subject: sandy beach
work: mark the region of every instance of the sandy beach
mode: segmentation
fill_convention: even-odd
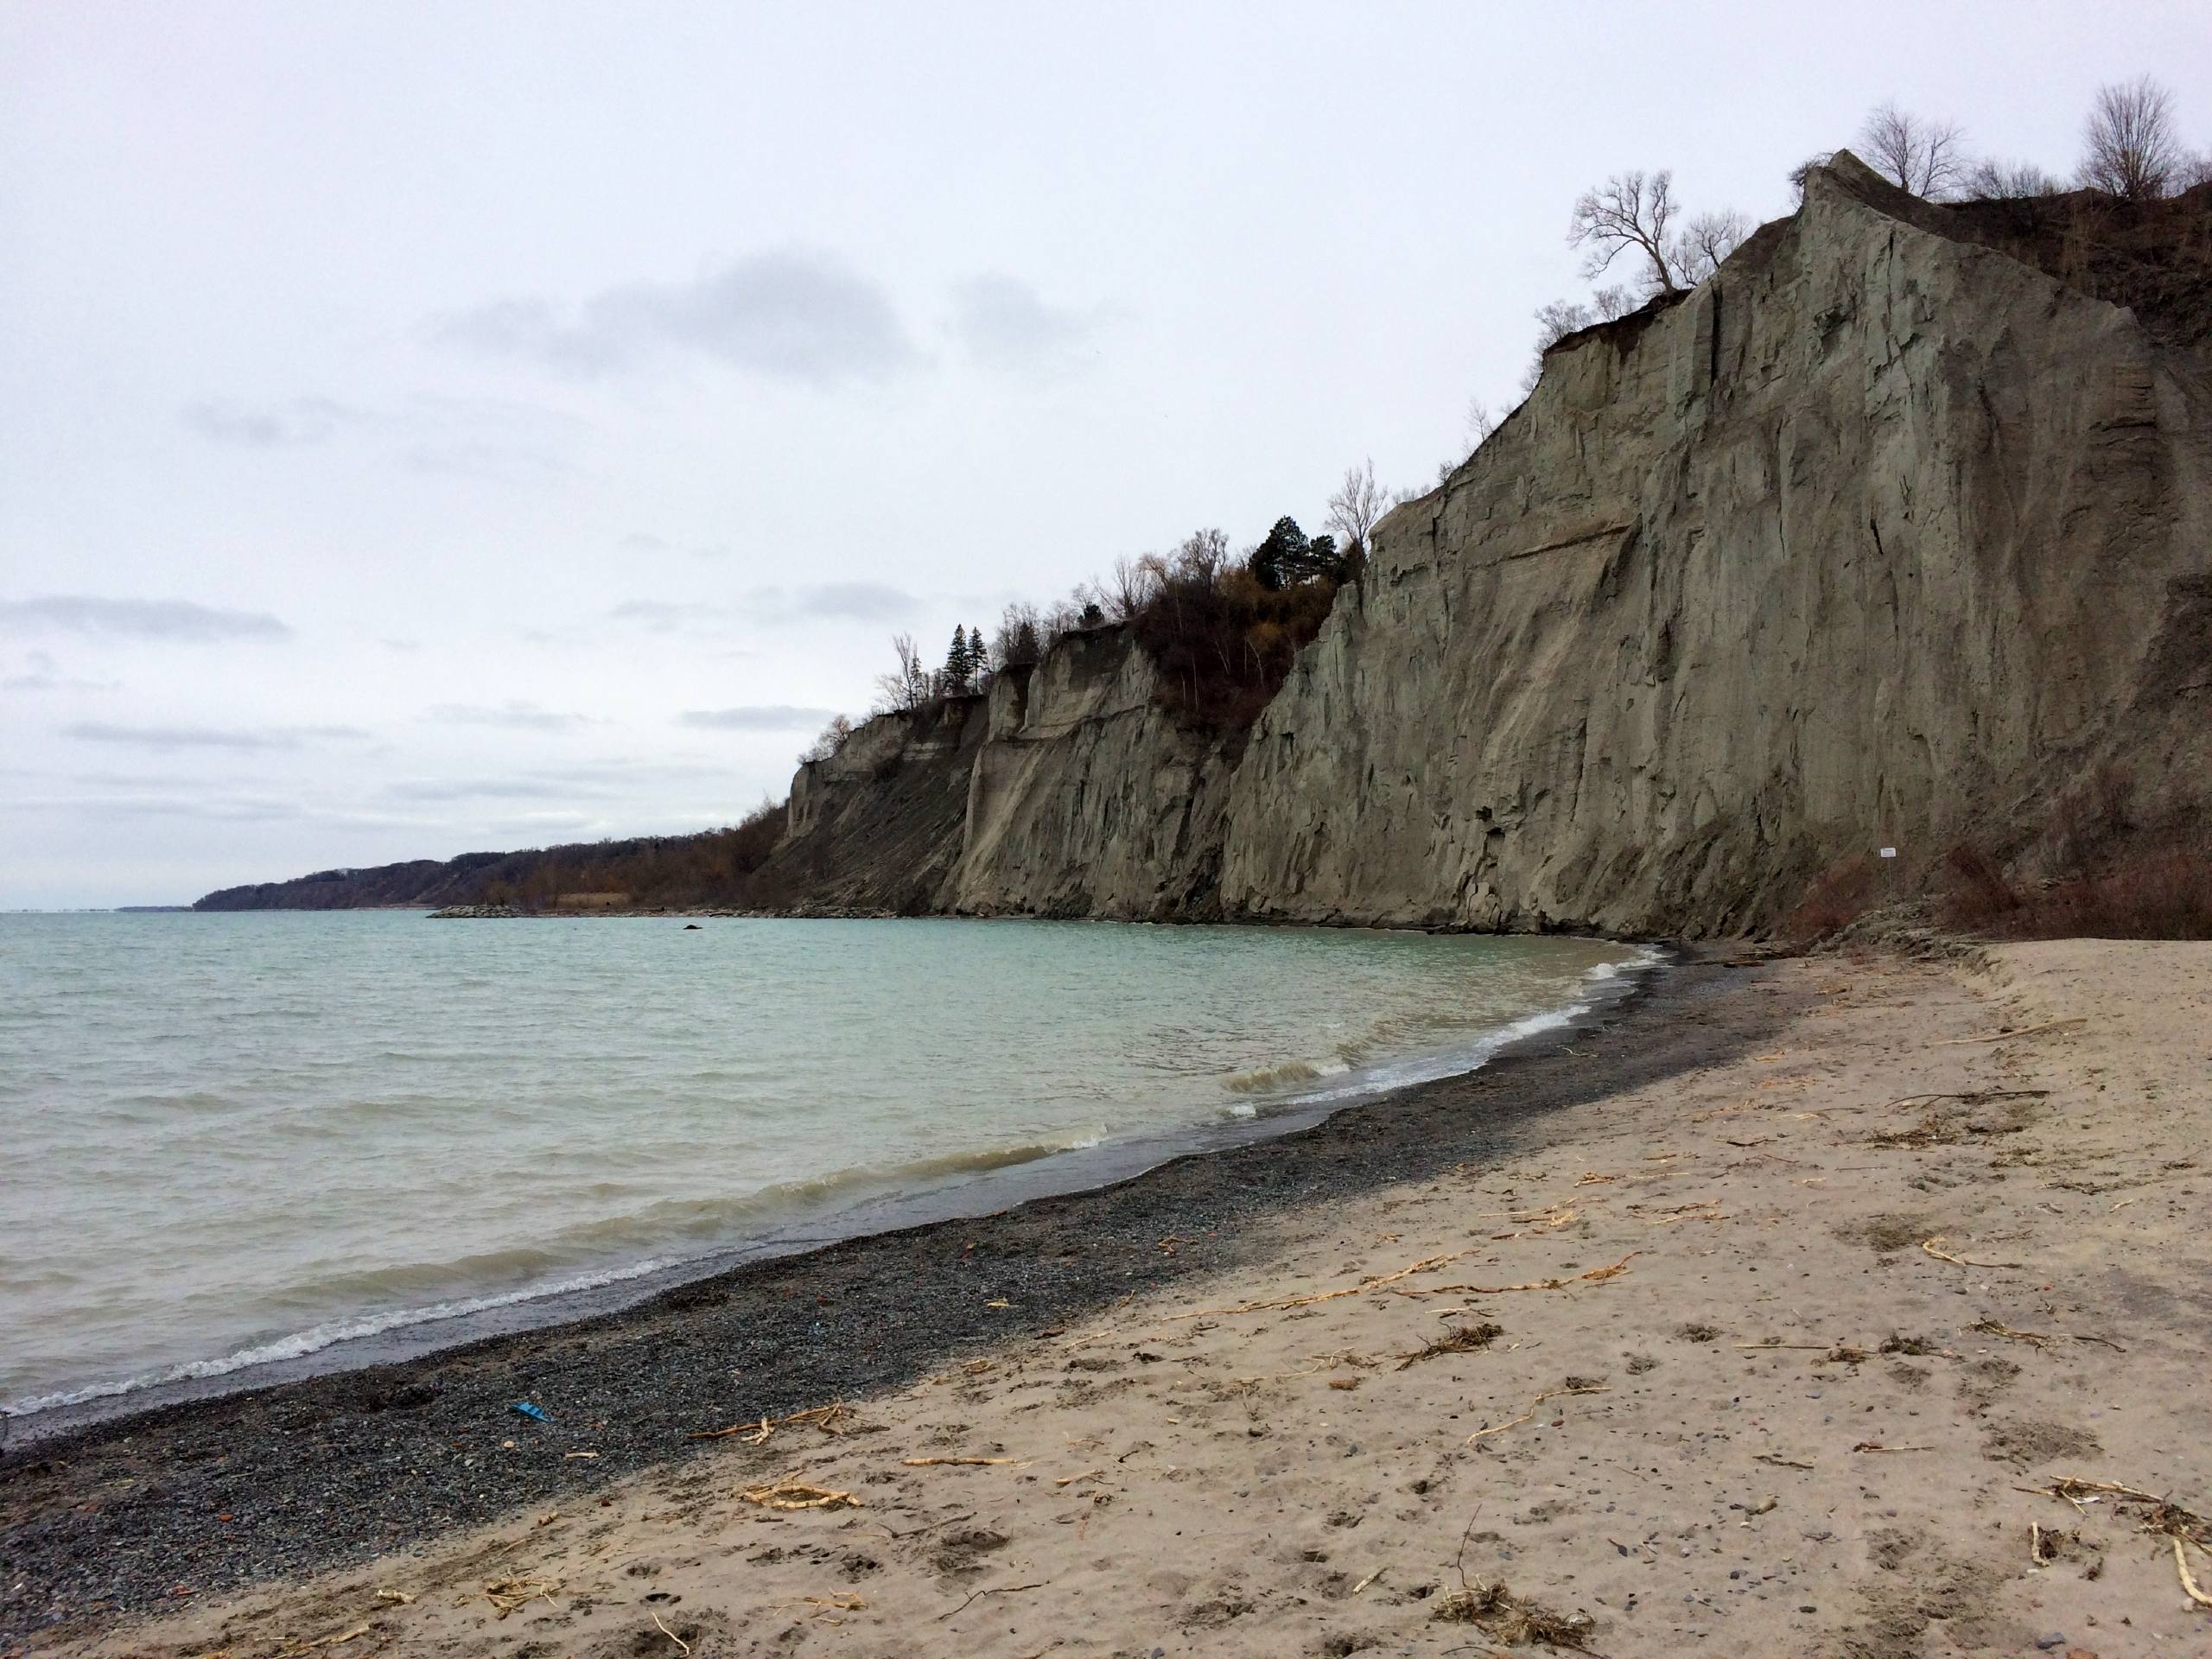
[[[1678,968],[1610,1023],[1281,1141],[1172,1166],[1119,1188],[762,1267],[588,1326],[167,1413],[9,1455],[2,1505],[7,1649],[106,1656],[586,1656],[1495,1653],[1541,1642],[1608,1655],[2196,1654],[2212,1645],[2212,1527],[2203,1338],[2212,1310],[2206,1141],[2212,1115],[2212,946],[2067,941],[1948,961],[1834,956]],[[548,1405],[550,1426],[500,1411],[524,1393]]]

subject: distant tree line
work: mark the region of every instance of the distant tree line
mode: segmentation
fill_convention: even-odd
[[[564,896],[592,895],[639,908],[715,906],[772,907],[789,896],[763,869],[783,834],[787,817],[785,804],[766,801],[734,825],[685,836],[642,837],[527,849],[505,855],[471,855],[467,881],[450,902],[506,905],[531,912],[561,909]]]

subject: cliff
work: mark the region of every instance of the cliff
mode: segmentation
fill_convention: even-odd
[[[1946,235],[1940,213],[1890,188],[1847,156],[1812,176],[1802,213],[1763,232],[1685,302],[1575,336],[1552,352],[1536,394],[1441,488],[1382,525],[1369,569],[1262,719],[1231,794],[1224,900],[1245,914],[1508,927],[1578,925],[1634,933],[1714,934],[1774,922],[1824,866],[1891,844],[1920,865],[1968,835],[2016,846],[2037,833],[2061,789],[2102,763],[2119,763],[2167,794],[2206,795],[2212,622],[2212,437],[2202,352],[2159,345],[2127,309],[2086,296],[2013,257]]]
[[[1118,629],[1071,636],[1033,672],[1003,676],[984,706],[872,721],[838,759],[800,772],[784,862],[826,872],[828,901],[899,908],[1160,918],[1206,917],[1700,936],[1770,925],[1829,865],[1895,845],[1909,877],[1962,836],[2025,848],[2074,781],[2118,765],[2171,804],[2212,795],[2212,369],[2196,303],[2160,305],[2158,326],[1985,243],[1992,218],[1931,207],[1893,189],[1847,155],[1811,176],[1802,211],[1763,230],[1694,293],[1570,337],[1551,349],[1537,391],[1442,486],[1382,522],[1368,563],[1246,740],[1182,730],[1159,707],[1150,663]]]
[[[1182,728],[1158,702],[1155,670],[1124,629],[1109,626],[1066,635],[1038,664],[998,674],[986,696],[953,699],[921,710],[880,715],[862,724],[834,757],[803,764],[792,783],[789,836],[763,873],[805,895],[796,907],[804,912],[874,910],[1168,920],[1215,918],[1224,806],[1235,742]]]
[[[1847,153],[1810,175],[1801,211],[1760,231],[1698,289],[1557,342],[1534,394],[1438,489],[1389,514],[1313,640],[1249,729],[1204,728],[1173,713],[1153,657],[1125,627],[1084,630],[976,696],[875,718],[794,779],[789,809],[702,838],[512,855],[523,863],[347,872],[201,901],[320,903],[342,890],[467,902],[490,883],[798,910],[1284,920],[1700,937],[1771,926],[1824,869],[1894,846],[1902,887],[1962,839],[2032,862],[2085,779],[2125,775],[2144,814],[2175,823],[2212,801],[2212,186],[2144,208],[2086,195],[1937,207],[1890,188]]]

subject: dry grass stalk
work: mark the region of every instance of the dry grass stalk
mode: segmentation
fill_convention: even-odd
[[[1503,1286],[1485,1286],[1459,1283],[1415,1289],[1394,1289],[1392,1294],[1410,1298],[1438,1294],[1465,1294],[1486,1295],[1528,1291],[1555,1291],[1582,1282],[1605,1282],[1626,1270],[1626,1264],[1643,1251],[1631,1251],[1617,1262],[1567,1278],[1559,1278]]]
[[[1828,1351],[1832,1344],[1822,1343],[1784,1343],[1778,1340],[1770,1340],[1753,1344],[1737,1344],[1731,1345],[1738,1351]]]
[[[938,1616],[936,1622],[942,1622],[956,1616],[982,1597],[993,1594],[1011,1594],[1046,1587],[1049,1580],[1016,1585],[988,1587],[974,1592],[957,1607]]]
[[[1587,1637],[1596,1625],[1586,1613],[1562,1615],[1535,1602],[1515,1596],[1503,1583],[1478,1583],[1439,1598],[1430,1614],[1433,1619],[1476,1624],[1491,1639],[1512,1646],[1537,1643],[1572,1651],[1588,1652]]]
[[[1570,1386],[1540,1393],[1532,1402],[1530,1408],[1517,1417],[1503,1423],[1478,1430],[1469,1436],[1466,1443],[1471,1445],[1486,1437],[1502,1433],[1532,1421],[1541,1406],[1552,1399],[1567,1396],[1601,1394],[1612,1391],[1609,1387],[1589,1384]]]
[[[661,1619],[658,1611],[651,1614],[654,1623],[663,1634],[680,1649],[684,1659],[688,1659],[691,1650],[689,1643],[671,1630]]]
[[[772,1421],[764,1415],[757,1425],[748,1422],[718,1430],[694,1433],[688,1438],[697,1440],[742,1436],[747,1445],[757,1446],[766,1444],[776,1429],[787,1427],[814,1426],[828,1435],[842,1433],[839,1424],[855,1414],[841,1402],[833,1402],[827,1405],[807,1408]]]
[[[1400,1356],[1397,1370],[1403,1370],[1421,1361],[1448,1353],[1473,1351],[1487,1346],[1503,1332],[1503,1327],[1495,1323],[1486,1323],[1455,1327],[1417,1351]],[[1356,1386],[1357,1378],[1340,1386]]]
[[[859,1500],[848,1492],[832,1490],[796,1481],[780,1481],[740,1491],[734,1495],[741,1500],[762,1507],[784,1510],[798,1510],[844,1507],[860,1507]]]
[[[1000,1457],[923,1457],[901,1459],[903,1465],[912,1467],[942,1466],[984,1466],[1024,1465],[1034,1460]]]
[[[1959,1266],[1985,1268],[2020,1268],[2025,1264],[2006,1262],[1983,1262],[1959,1256],[1947,1252],[1937,1247],[1948,1241],[1940,1235],[1923,1242],[1920,1248],[1932,1257]]]
[[[524,1575],[488,1581],[484,1587],[486,1599],[494,1605],[499,1618],[502,1619],[531,1600],[542,1598],[552,1603],[552,1592],[561,1587],[561,1580],[540,1575]]]
[[[1417,1262],[1388,1274],[1366,1277],[1355,1285],[1331,1291],[1288,1299],[1261,1300],[1229,1307],[1190,1311],[1168,1316],[1171,1321],[1176,1321],[1306,1306],[1353,1295],[1389,1285],[1420,1272],[1432,1271],[1471,1252],[1464,1249]]]
[[[1529,1218],[1529,1224],[1516,1230],[1491,1235],[1493,1243],[1526,1236],[1536,1236],[1556,1230],[1580,1219],[1579,1212],[1571,1207],[1561,1207],[1558,1209],[1537,1212]],[[1523,1217],[1510,1217],[1517,1220]]]
[[[2202,1548],[2212,1548],[2212,1522],[2158,1495],[2117,1484],[2086,1481],[2076,1478],[2062,1478],[2046,1488],[2024,1489],[2066,1501],[2080,1513],[2087,1514],[2086,1504],[2109,1497],[2118,1508],[2135,1504],[2148,1505],[2151,1512],[2143,1522],[2141,1531],[2190,1541]]]
[[[2011,1329],[1992,1319],[1983,1319],[1968,1327],[1972,1332],[2029,1344],[2039,1347],[2048,1347],[2055,1344],[2056,1338],[2045,1334]]]
[[[1934,1046],[1980,1045],[2001,1041],[2086,1023],[2085,1018],[2071,1018],[2046,1021],[2035,1026],[1961,1039],[1946,1039],[1929,1045]]]
[[[2195,1581],[2189,1569],[2182,1538],[2176,1536],[2171,1539],[2181,1584],[2184,1592],[2194,1603],[2212,1608],[2212,1596],[2208,1596]]]

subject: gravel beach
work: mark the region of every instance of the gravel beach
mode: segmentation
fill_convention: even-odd
[[[0,1471],[0,1641],[92,1624],[352,1561],[485,1522],[515,1507],[571,1500],[626,1474],[697,1454],[700,1431],[897,1386],[963,1353],[1092,1315],[1120,1300],[1248,1262],[1255,1228],[1284,1211],[1498,1158],[1541,1139],[1549,1112],[1716,1061],[1766,1037],[1781,1010],[1772,998],[1729,999],[1749,970],[1686,959],[1651,975],[1598,1025],[1534,1039],[1471,1076],[1414,1087],[1281,1139],[1180,1160],[1109,1188],[1033,1202],[988,1217],[880,1234],[696,1281],[617,1313],[438,1352],[420,1359],[156,1409],[7,1450]],[[524,1399],[545,1408],[550,1425],[512,1411]]]

